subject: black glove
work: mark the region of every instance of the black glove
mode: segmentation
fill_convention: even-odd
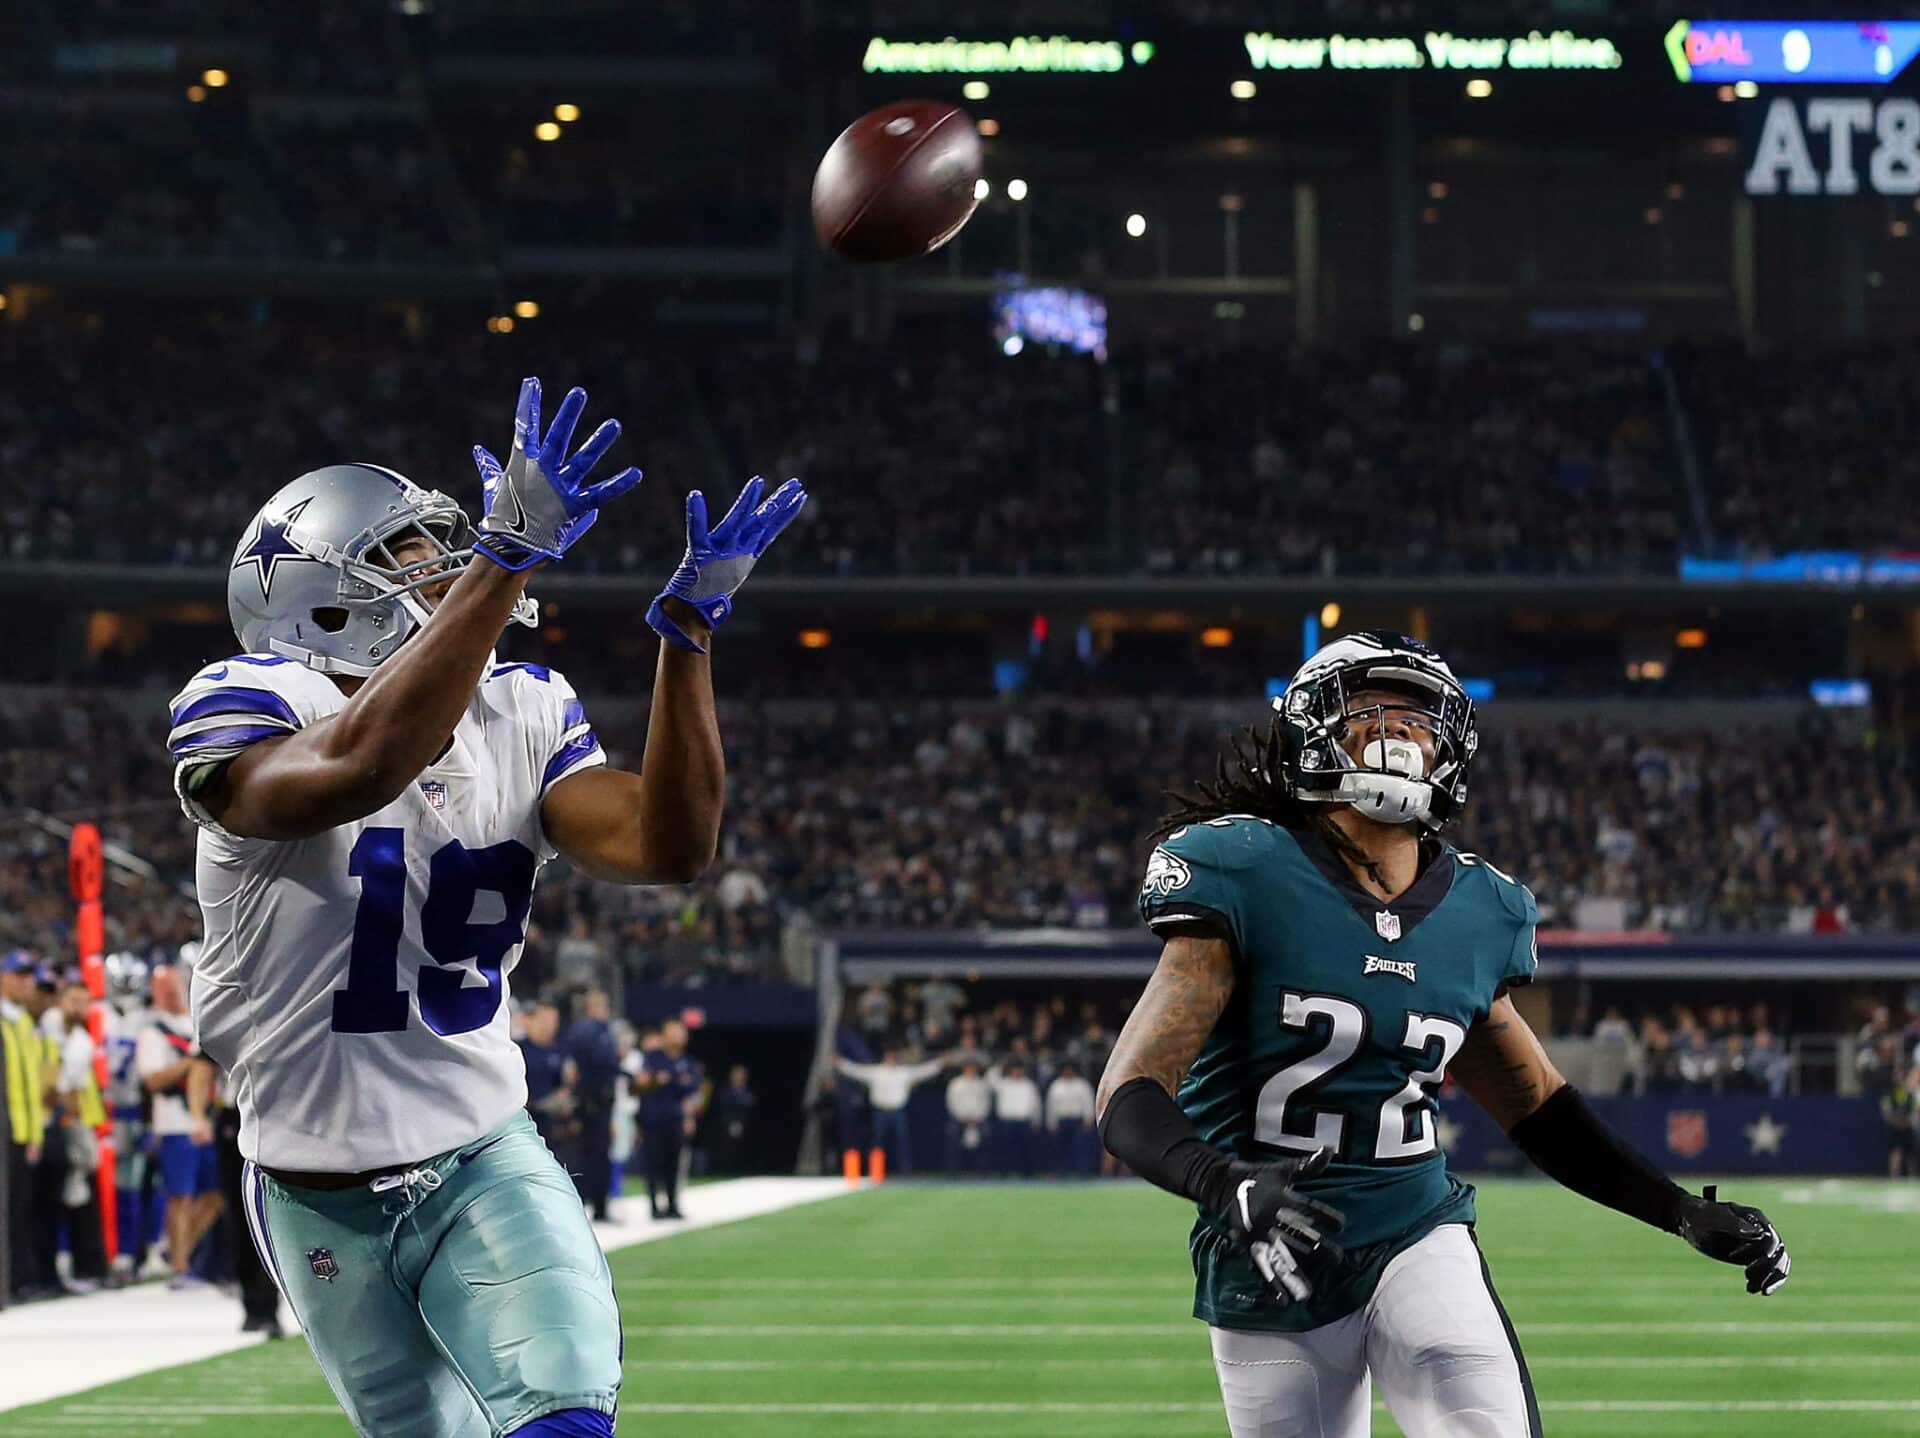
[[[1688,1197],[1684,1202],[1678,1232],[1694,1249],[1712,1259],[1745,1267],[1748,1293],[1771,1295],[1787,1280],[1791,1270],[1791,1258],[1776,1230],[1761,1211],[1749,1206],[1715,1201],[1717,1186],[1709,1184],[1699,1198]]]
[[[1312,1293],[1311,1270],[1330,1268],[1343,1256],[1333,1238],[1345,1224],[1340,1212],[1298,1191],[1296,1182],[1320,1173],[1326,1168],[1329,1154],[1323,1149],[1308,1157],[1256,1164],[1235,1161],[1228,1168],[1228,1201],[1224,1206],[1229,1226],[1263,1276],[1273,1297],[1283,1304],[1307,1299]]]

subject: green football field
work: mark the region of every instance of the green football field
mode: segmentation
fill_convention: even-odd
[[[799,1435],[1015,1438],[1223,1435],[1204,1327],[1187,1317],[1186,1207],[1139,1184],[969,1186],[899,1184],[631,1248],[613,1259],[626,1322],[626,1378],[620,1433],[705,1438]],[[1481,1240],[1532,1367],[1549,1435],[1618,1435],[1920,1435],[1920,1185],[1824,1181],[1728,1184],[1727,1196],[1763,1204],[1788,1239],[1796,1261],[1792,1282],[1768,1301],[1746,1296],[1737,1271],[1697,1258],[1680,1244],[1543,1184],[1499,1181],[1481,1185]],[[8,1437],[72,1432],[213,1438],[348,1438],[305,1346],[291,1340],[128,1381],[0,1417]],[[1377,1406],[1376,1433],[1400,1432]]]

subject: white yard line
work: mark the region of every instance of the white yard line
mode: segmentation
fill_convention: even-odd
[[[210,1287],[179,1292],[151,1283],[94,1295],[30,1304],[0,1312],[0,1412],[87,1390],[104,1384],[234,1351],[264,1341],[238,1332],[240,1314],[238,1301]],[[741,1179],[686,1188],[681,1197],[686,1219],[658,1222],[634,1217],[644,1200],[629,1198],[615,1201],[616,1221],[595,1226],[604,1248],[610,1252],[642,1243],[767,1214],[849,1192],[843,1179],[786,1177]]]
[[[647,1415],[716,1416],[919,1416],[964,1415],[1003,1416],[1107,1414],[1125,1415],[1218,1413],[1222,1405],[1216,1400],[1161,1402],[1040,1401],[1028,1402],[911,1402],[621,1403],[622,1416]],[[1590,1413],[1847,1413],[1920,1411],[1920,1399],[1695,1400],[1622,1400],[1544,1401],[1540,1406],[1545,1412]],[[184,1419],[225,1417],[322,1416],[339,1412],[334,1405],[181,1404],[150,1402],[139,1405],[76,1403],[63,1405],[57,1415],[63,1421],[114,1419],[168,1423]],[[1375,1412],[1386,1412],[1384,1403],[1374,1403]]]
[[[1113,1369],[1117,1360],[1105,1355],[1073,1359],[912,1359],[880,1360],[865,1358],[731,1359],[641,1359],[629,1355],[623,1366],[629,1371],[704,1373],[803,1371],[810,1373],[831,1372],[1023,1373]],[[1908,1354],[1854,1355],[1811,1355],[1754,1352],[1737,1355],[1699,1356],[1527,1356],[1529,1369],[1640,1369],[1889,1368],[1913,1369],[1916,1359]],[[1184,1356],[1128,1356],[1119,1362],[1127,1369],[1192,1370],[1198,1360],[1191,1353]]]
[[[1038,1337],[1105,1338],[1199,1333],[1197,1322],[1185,1321],[1094,1324],[1021,1323],[941,1324],[893,1323],[859,1324],[736,1324],[625,1326],[628,1338],[668,1337],[973,1338],[1023,1338]],[[1530,1334],[1627,1335],[1639,1334],[1920,1334],[1920,1320],[1883,1321],[1721,1322],[1610,1322],[1604,1323],[1548,1322],[1516,1325],[1523,1343]]]
[[[900,1417],[1135,1416],[1220,1415],[1219,1402],[1062,1402],[718,1403],[622,1403],[622,1417]],[[40,1419],[38,1431],[83,1433],[96,1438],[105,1423],[114,1431],[149,1431],[176,1435],[198,1431],[204,1421],[235,1418],[326,1417],[339,1411],[331,1405],[202,1405],[154,1403],[122,1406],[79,1402],[64,1405]],[[1546,1401],[1540,1405],[1546,1413],[1641,1414],[1920,1413],[1920,1399],[1725,1400],[1606,1400]],[[1385,1414],[1385,1405],[1376,1401],[1372,1411]]]

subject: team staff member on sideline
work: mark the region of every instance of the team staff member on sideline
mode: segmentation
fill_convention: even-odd
[[[23,1000],[32,987],[34,962],[30,955],[18,950],[9,953],[0,967],[0,1045],[4,1046],[9,1131],[7,1211],[3,1216],[10,1259],[10,1285],[14,1299],[30,1296],[37,1289],[38,1266],[32,1248],[31,1209],[34,1173],[41,1159],[45,1125],[44,1094],[37,1070],[40,1048],[37,1030]]]
[[[195,1282],[188,1269],[192,1253],[220,1212],[217,1160],[212,1147],[210,1129],[202,1126],[198,1133],[188,1105],[188,1078],[197,1061],[203,1063],[193,1039],[184,980],[176,967],[160,966],[152,974],[152,1014],[137,1043],[136,1066],[151,1099],[151,1132],[158,1141],[161,1177],[166,1197],[166,1232],[172,1288],[187,1287]]]

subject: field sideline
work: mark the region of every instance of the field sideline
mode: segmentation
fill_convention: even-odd
[[[621,1434],[706,1438],[801,1435],[1029,1438],[1219,1435],[1225,1432],[1201,1326],[1189,1318],[1184,1205],[1139,1185],[898,1184],[625,1249],[613,1256],[628,1338]],[[1727,1182],[1726,1196],[1764,1205],[1794,1249],[1794,1278],[1773,1300],[1747,1297],[1736,1271],[1695,1258],[1679,1244],[1544,1184],[1499,1180],[1482,1184],[1481,1240],[1532,1367],[1549,1434],[1780,1438],[1815,1431],[1849,1435],[1920,1435],[1920,1186],[1859,1181]],[[162,1438],[351,1438],[303,1344],[284,1341],[154,1373],[5,1415],[10,1435],[130,1432]],[[1376,1434],[1400,1432],[1379,1408]]]

